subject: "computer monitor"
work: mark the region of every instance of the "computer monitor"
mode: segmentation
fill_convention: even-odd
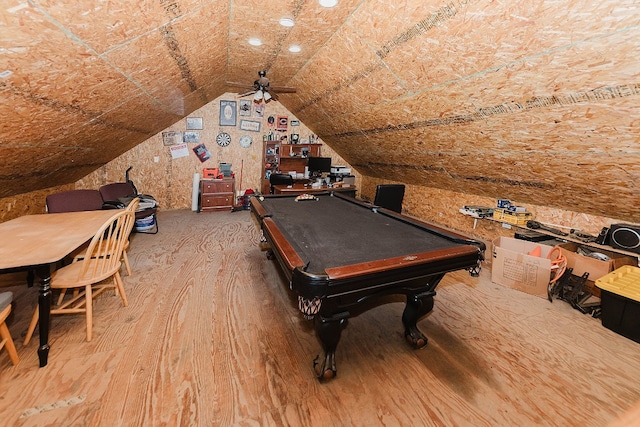
[[[331,165],[332,159],[329,157],[308,157],[308,168],[310,175],[315,176],[321,175],[324,173],[331,173]]]

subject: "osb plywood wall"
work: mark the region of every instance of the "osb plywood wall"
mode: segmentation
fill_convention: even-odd
[[[179,129],[184,117],[201,115],[197,110],[226,93],[236,83],[252,84],[258,70],[266,70],[274,86],[296,87],[296,93],[281,93],[280,103],[364,176],[459,194],[452,206],[462,205],[467,197],[503,198],[556,210],[638,223],[640,162],[640,5],[637,0],[531,0],[511,1],[479,0],[341,0],[335,8],[322,9],[316,1],[247,0],[226,2],[185,0],[127,2],[120,0],[107,2],[63,0],[7,3],[0,11],[3,66],[0,70],[0,113],[3,119],[0,129],[0,198],[71,184],[96,170],[84,185],[123,179],[126,168],[133,163],[132,177],[141,190],[157,194],[166,207],[188,205],[192,175],[203,167],[193,158],[168,162],[166,149],[159,145],[162,129]],[[211,141],[212,163],[230,161],[236,171],[259,157],[253,150],[217,150]],[[204,122],[208,140],[216,133],[214,114]],[[277,24],[280,17],[293,17],[296,26],[289,28]],[[249,46],[250,37],[262,38],[262,46]],[[257,185],[242,176],[242,188]],[[299,54],[288,51],[293,44],[301,46]],[[123,160],[103,168],[121,154]],[[254,176],[248,165],[243,176]]]
[[[319,75],[324,83],[313,97],[295,99],[289,108],[322,135],[325,140],[365,175],[492,198],[506,197],[517,201],[639,222],[640,178],[640,47],[639,4],[631,1],[529,1],[505,2],[472,0],[439,2],[365,2],[314,57],[314,66],[301,70],[292,81],[299,86],[311,86]]]
[[[221,163],[230,163],[236,179],[236,189],[241,195],[247,188],[259,192],[262,184],[263,135],[269,132],[288,137],[293,133],[299,134],[301,143],[307,140],[312,133],[304,123],[292,127],[291,121],[298,121],[297,117],[290,112],[278,102],[258,103],[250,102],[250,110],[244,116],[240,109],[240,100],[247,100],[251,101],[251,97],[239,97],[231,92],[226,94],[189,115],[190,118],[202,118],[202,130],[186,130],[186,120],[181,120],[145,141],[77,182],[76,188],[98,188],[106,183],[124,181],[127,169],[132,166],[129,176],[140,192],[153,195],[159,202],[161,209],[173,209],[192,208],[192,199],[193,177],[195,173],[202,175],[202,168],[216,168]],[[166,145],[163,136],[170,132],[180,132],[184,141],[184,132],[196,132],[200,142],[186,143],[188,153],[186,157],[173,158],[171,154],[172,149],[176,149],[180,145]],[[220,126],[220,101],[236,101],[235,126]],[[275,118],[286,117],[289,123],[287,132],[280,132],[267,120],[271,116]],[[322,155],[333,159],[333,164],[349,165],[329,147],[322,146]],[[192,149],[203,143],[210,153],[210,158],[202,163]],[[231,135],[231,143],[223,148],[217,144],[216,137],[222,132]],[[249,131],[239,128],[243,119],[254,126],[259,126],[260,131]],[[250,136],[253,142],[249,148],[242,148],[239,141],[241,136]],[[261,113],[256,113],[256,105],[263,108]]]
[[[414,185],[407,185],[403,205],[403,213],[412,216],[436,223],[454,230],[462,231],[472,236],[485,240],[490,241],[499,236],[512,237],[518,227],[506,228],[499,222],[488,220],[482,220],[474,221],[474,218],[460,213],[459,209],[465,206],[475,206],[496,207],[497,199],[481,196],[460,193],[453,191]],[[613,218],[593,215],[533,204],[521,203],[512,199],[514,205],[525,207],[527,211],[533,214],[535,220],[562,230],[567,233],[572,229],[597,236],[601,228],[620,221]],[[376,185],[396,182],[364,177],[360,189],[360,193],[363,198],[374,200]]]

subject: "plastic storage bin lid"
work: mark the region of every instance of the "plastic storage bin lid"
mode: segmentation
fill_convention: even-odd
[[[599,288],[636,301],[640,301],[640,268],[627,265],[621,267],[595,281],[597,287]]]

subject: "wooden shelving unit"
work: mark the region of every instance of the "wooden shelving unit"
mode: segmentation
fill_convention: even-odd
[[[486,220],[496,222],[502,224],[506,224],[511,228],[515,227],[526,230],[533,231],[549,236],[553,238],[575,243],[592,248],[621,254],[637,258],[640,258],[640,254],[611,247],[607,245],[603,245],[593,242],[586,242],[579,239],[572,238],[570,235],[565,236],[559,235],[543,229],[535,229],[529,228],[525,225],[520,225],[498,220],[491,217],[478,217],[463,213],[467,216],[474,218],[474,223],[473,228],[476,228],[478,220]]]
[[[263,179],[262,190],[263,193],[269,193],[270,186],[269,181],[270,174],[279,172],[286,173],[294,171],[297,173],[304,173],[308,157],[316,157],[321,156],[321,152],[322,144],[284,144],[280,141],[263,141],[263,166],[262,175]]]

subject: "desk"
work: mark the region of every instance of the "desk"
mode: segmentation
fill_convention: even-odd
[[[316,194],[317,200],[295,201],[295,196],[275,195],[251,198],[252,212],[260,224],[265,238],[271,249],[271,255],[275,258],[289,280],[290,289],[298,294],[299,308],[306,316],[314,318],[315,328],[324,351],[324,359],[316,371],[319,380],[326,380],[336,376],[335,353],[341,332],[348,319],[370,308],[373,301],[387,295],[404,294],[407,300],[402,319],[406,339],[416,348],[424,347],[428,340],[417,328],[417,321],[432,309],[436,286],[448,271],[467,269],[477,276],[485,247],[484,243],[475,241],[424,222],[335,193]]]
[[[49,345],[48,341],[49,327],[49,314],[51,303],[51,293],[50,282],[52,266],[86,242],[92,238],[101,225],[118,212],[113,210],[98,210],[93,211],[31,215],[23,216],[0,224],[0,271],[24,268],[34,268],[37,275],[41,280],[39,292],[39,323],[40,345],[38,352],[41,367],[46,366],[48,359]]]
[[[339,192],[352,197],[355,197],[356,193],[356,185],[350,185],[331,187],[324,185],[319,188],[312,188],[311,185],[306,186],[301,183],[295,183],[291,186],[283,185],[274,185],[274,194],[297,194],[295,195],[306,193],[333,192]]]

